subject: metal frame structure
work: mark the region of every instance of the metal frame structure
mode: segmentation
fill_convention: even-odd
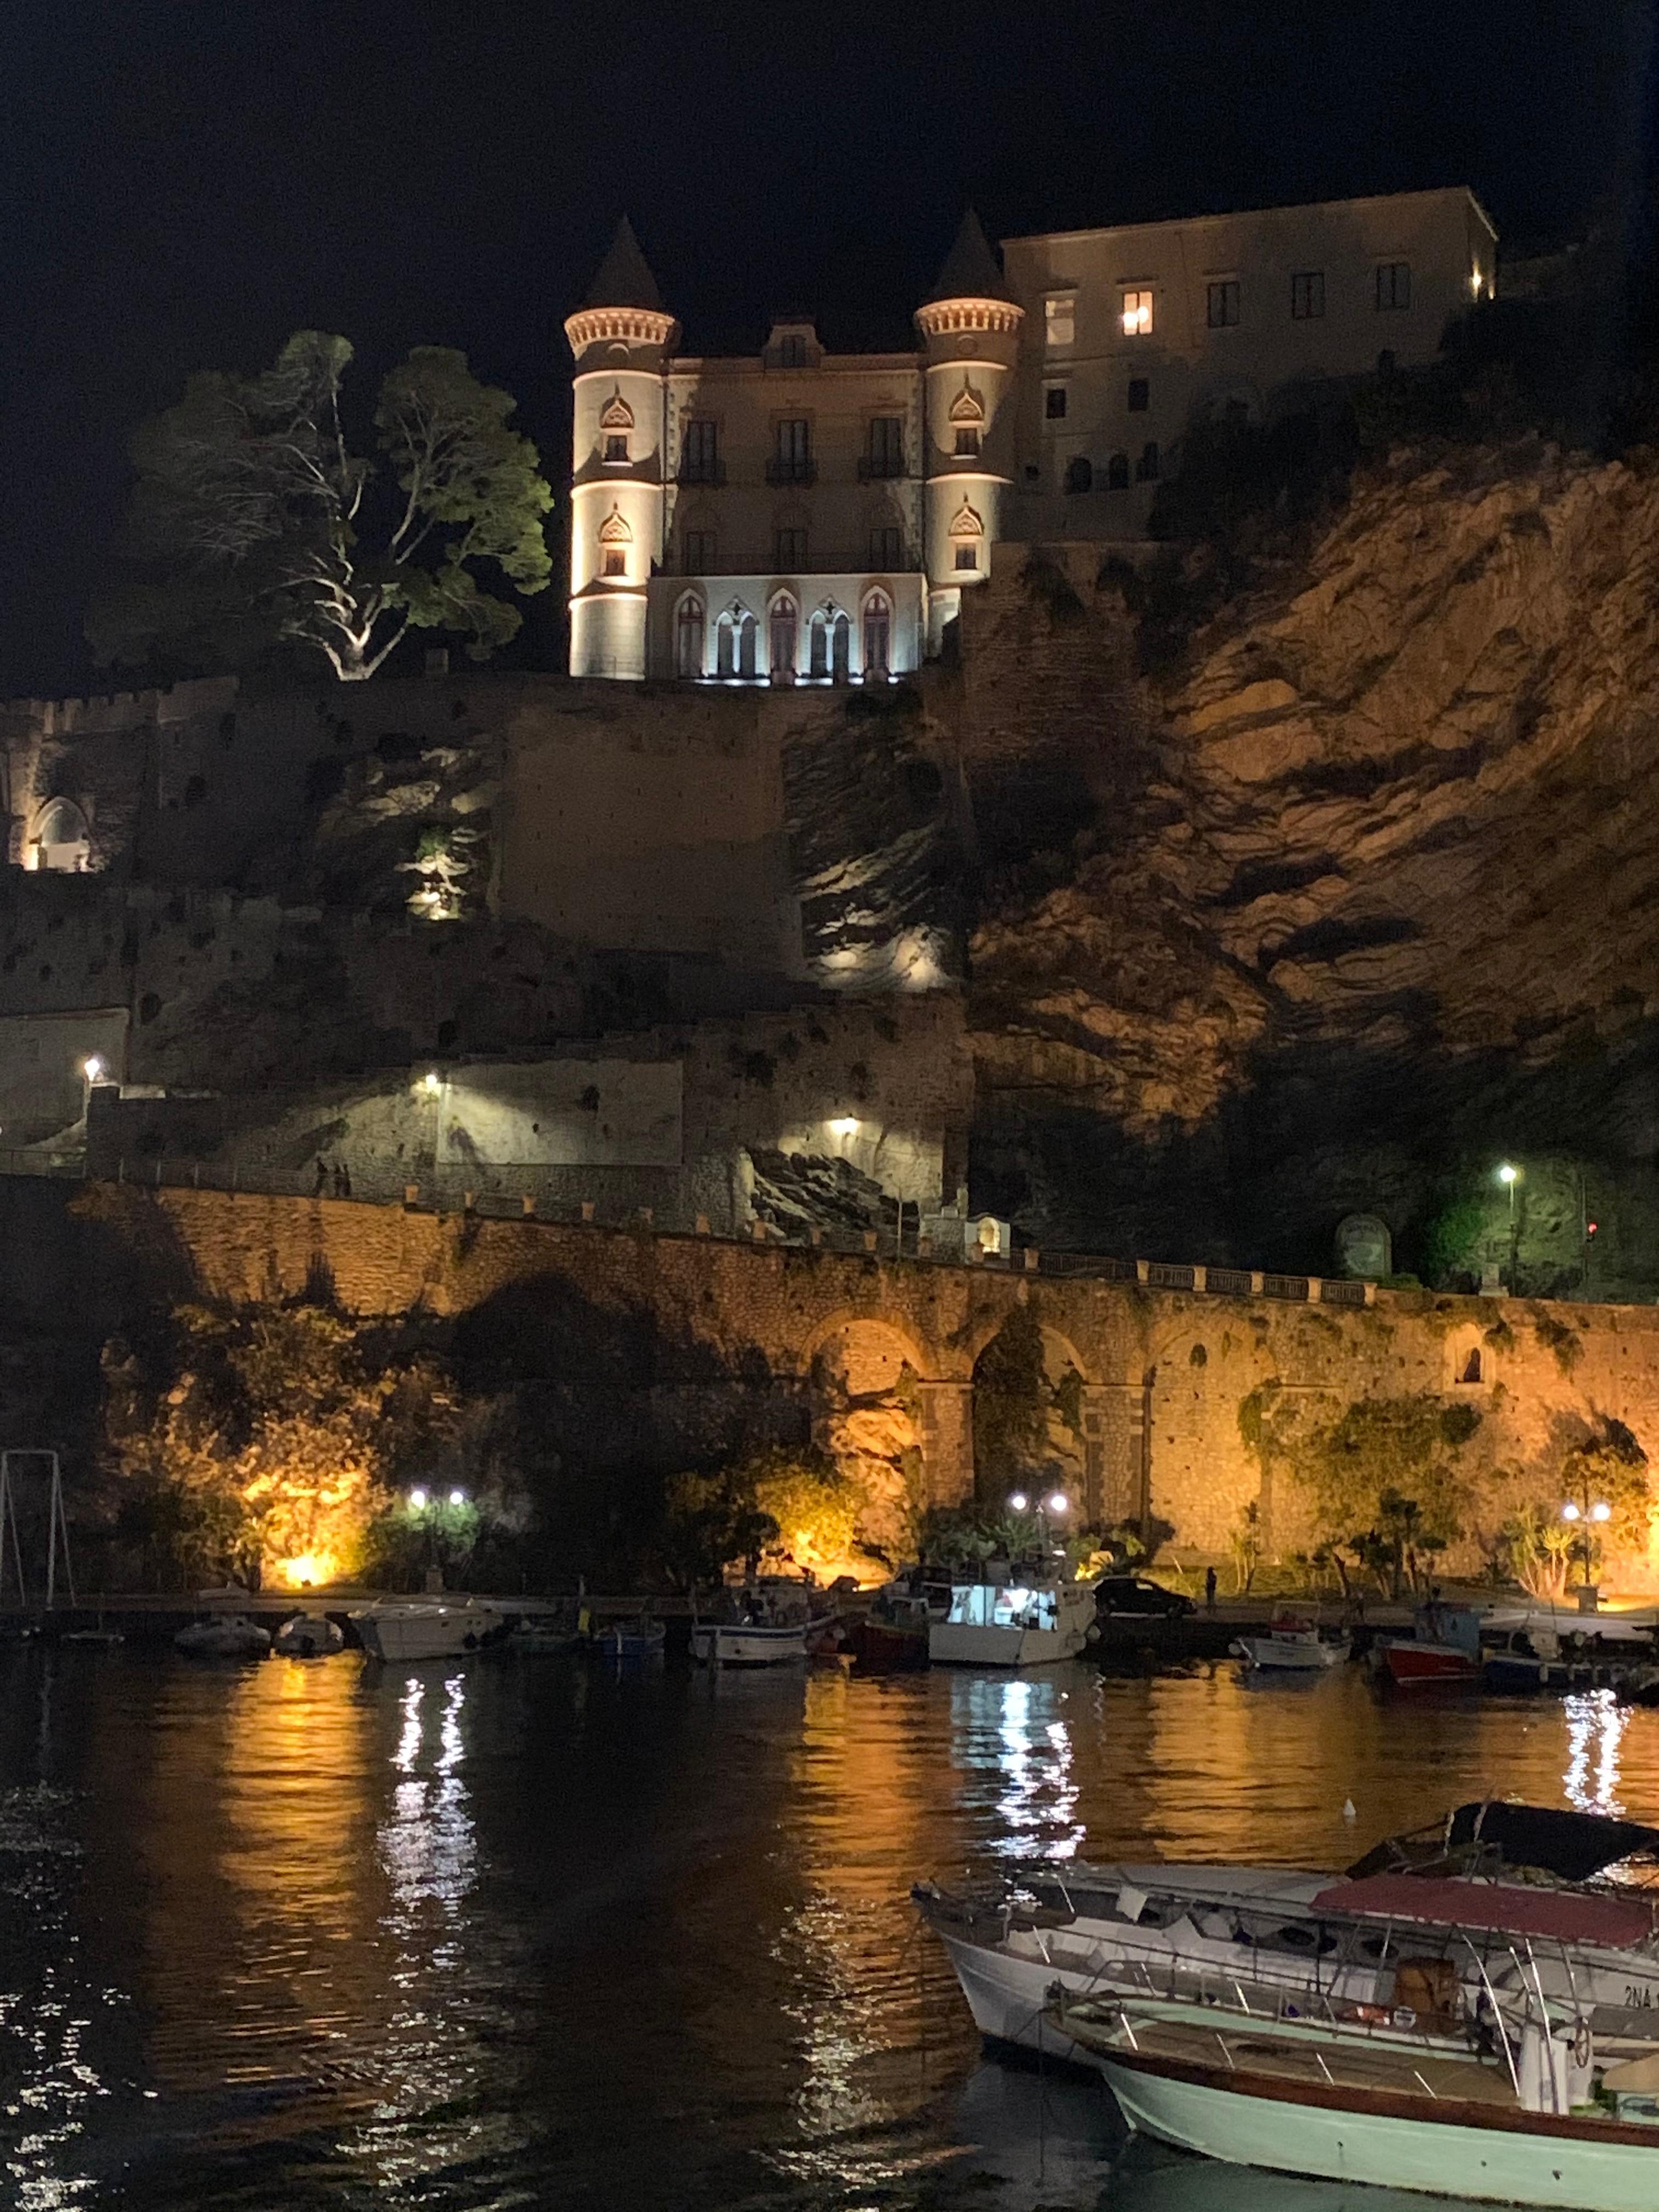
[[[21,1556],[12,1463],[16,1461],[46,1459],[51,1468],[48,1504],[48,1539],[45,1604],[49,1612],[55,1605],[58,1550],[61,1543],[64,1573],[72,1605],[76,1599],[59,1455],[56,1450],[41,1447],[0,1449],[0,1597],[3,1596],[6,1576],[5,1537],[9,1525],[12,1559],[17,1581],[19,1606],[27,1605],[27,1595]]]

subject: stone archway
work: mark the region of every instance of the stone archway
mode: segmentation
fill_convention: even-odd
[[[806,1347],[813,1439],[855,1484],[862,1497],[857,1527],[859,1539],[896,1564],[911,1552],[917,1521],[933,1497],[927,1437],[930,1384],[924,1374],[927,1358],[910,1334],[895,1321],[848,1313],[833,1317],[816,1329]]]
[[[987,1331],[974,1358],[972,1413],[975,1494],[982,1506],[1000,1510],[1012,1489],[1062,1491],[1081,1525],[1094,1514],[1088,1451],[1089,1375],[1073,1340],[1045,1321],[1035,1304],[1021,1302]]]

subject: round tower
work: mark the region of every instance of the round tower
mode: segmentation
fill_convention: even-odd
[[[1013,383],[1023,310],[1012,299],[976,216],[970,209],[927,301],[914,316],[925,343],[925,566],[928,586],[930,651],[938,652],[945,625],[960,611],[962,589],[985,580],[1013,472]]]
[[[563,325],[575,359],[570,515],[570,672],[572,675],[641,681],[647,674],[647,588],[653,562],[660,559],[665,525],[665,416],[667,365],[676,326],[625,216],[583,302]]]

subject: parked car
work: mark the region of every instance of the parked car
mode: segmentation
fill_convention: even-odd
[[[1194,1600],[1144,1578],[1130,1576],[1108,1577],[1097,1586],[1097,1611],[1098,1615],[1117,1619],[1176,1619],[1192,1615],[1197,1611]]]

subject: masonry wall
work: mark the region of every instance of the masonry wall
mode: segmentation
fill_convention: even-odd
[[[1293,1461],[1263,1455],[1249,1442],[1240,1413],[1265,1385],[1340,1412],[1357,1400],[1429,1393],[1443,1405],[1468,1405],[1482,1417],[1460,1461],[1468,1541],[1449,1564],[1470,1566],[1519,1495],[1549,1493],[1562,1457],[1604,1416],[1624,1421],[1652,1460],[1659,1460],[1659,1310],[1379,1293],[1375,1307],[1350,1310],[1148,1288],[655,1234],[410,1213],[392,1208],[178,1191],[146,1194],[94,1186],[78,1204],[88,1229],[161,1281],[191,1280],[215,1295],[250,1297],[295,1293],[325,1275],[349,1308],[390,1313],[421,1302],[458,1317],[532,1297],[546,1316],[549,1370],[578,1374],[621,1317],[658,1349],[633,1370],[641,1394],[679,1379],[741,1401],[760,1389],[811,1396],[824,1353],[848,1346],[870,1367],[911,1368],[928,1495],[958,1499],[973,1491],[971,1403],[975,1363],[1018,1304],[1033,1303],[1054,1352],[1083,1375],[1085,1504],[1091,1519],[1154,1516],[1172,1526],[1177,1554],[1220,1556],[1246,1504],[1257,1503],[1273,1554],[1298,1549],[1309,1537],[1307,1499]],[[1473,1350],[1482,1355],[1480,1383],[1459,1382]],[[628,1395],[612,1373],[614,1405]]]

